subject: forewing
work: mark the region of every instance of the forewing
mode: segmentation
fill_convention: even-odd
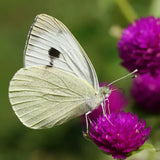
[[[9,90],[9,96],[12,107],[18,117],[24,125],[31,128],[38,129],[45,128],[49,128],[55,125],[61,124],[88,111],[89,110],[85,104],[85,100],[94,96],[94,89],[86,82],[69,73],[65,72],[62,70],[56,68],[52,68],[44,66],[35,66],[33,67],[29,67],[20,69],[14,76],[10,83]]]
[[[44,65],[54,66],[54,67],[62,69],[72,73],[80,78],[81,78],[91,84],[94,88],[97,94],[99,90],[99,86],[97,76],[93,66],[86,54],[78,42],[64,24],[55,18],[52,17],[45,14],[41,14],[36,17],[34,22],[29,32],[24,52],[24,63],[25,67],[31,66]]]

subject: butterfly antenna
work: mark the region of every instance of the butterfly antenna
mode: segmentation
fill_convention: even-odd
[[[134,75],[137,71],[138,73],[138,69],[135,69],[134,71],[116,80],[108,84],[107,87],[110,86],[115,83],[123,79],[127,78],[131,76],[134,77],[132,76],[136,77],[136,75]]]

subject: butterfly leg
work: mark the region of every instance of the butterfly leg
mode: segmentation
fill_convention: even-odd
[[[106,97],[105,100],[107,103],[107,107],[108,113],[110,116],[110,112],[109,101],[108,97]]]
[[[105,117],[107,112],[106,109],[106,100],[107,102],[108,113],[110,114],[109,106],[109,102],[108,97],[106,98],[107,97],[103,97],[104,100],[103,101],[101,104],[102,109],[103,113],[103,114]]]
[[[103,115],[106,116],[106,108],[104,102],[101,103],[101,104]]]
[[[85,114],[86,126],[86,132],[88,135],[89,122],[88,114],[92,113],[90,111]]]
[[[113,126],[113,124],[109,119],[106,114],[106,105],[105,101],[107,101],[108,114],[110,115],[109,101],[108,97],[106,98],[105,99],[101,105],[102,107],[103,114],[107,119],[112,126]]]

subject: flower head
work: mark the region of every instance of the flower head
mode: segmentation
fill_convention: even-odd
[[[154,77],[149,74],[143,74],[145,75],[140,75],[136,78],[134,80],[132,86],[131,92],[137,104],[142,107],[149,111],[155,112],[155,113],[159,112],[160,114],[160,75]]]
[[[122,65],[128,69],[129,71],[133,71],[134,69],[138,69],[140,74],[149,72],[150,73],[154,75],[156,75],[160,73],[160,22],[160,18],[150,17],[146,17],[148,18],[141,18],[140,20],[136,20],[134,23],[129,25],[128,28],[124,29],[122,36],[118,44],[118,48],[119,50],[120,56],[123,60]]]
[[[114,158],[118,158],[125,159],[130,152],[137,149],[138,148],[142,145],[143,145],[145,141],[149,138],[150,128],[151,127],[149,127],[145,129],[146,125],[146,122],[142,120],[138,121],[138,116],[131,113],[125,113],[124,111],[120,111],[122,112],[116,113],[114,112],[109,115],[107,115],[107,119],[105,116],[100,116],[97,120],[96,122],[91,122],[91,126],[89,129],[89,134],[92,139],[96,145],[97,145],[103,150],[111,154]]]

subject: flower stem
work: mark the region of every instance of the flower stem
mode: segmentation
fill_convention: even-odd
[[[124,15],[126,19],[130,22],[132,22],[136,19],[138,18],[138,17],[135,11],[132,7],[128,2],[127,0],[115,0],[115,1]]]

